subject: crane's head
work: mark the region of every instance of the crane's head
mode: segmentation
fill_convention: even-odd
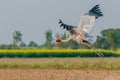
[[[55,42],[58,42],[56,43],[61,42],[63,41],[60,39],[56,39]]]

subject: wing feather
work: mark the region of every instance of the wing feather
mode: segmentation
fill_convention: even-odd
[[[63,29],[69,30],[73,28],[75,28],[75,26],[69,25],[68,25],[62,22],[64,21],[60,20],[59,21],[60,27],[63,27]]]
[[[90,34],[92,31],[95,20],[95,16],[85,15],[83,16],[82,16],[80,20],[80,24],[78,26],[80,30],[81,31],[85,34],[88,33],[86,34]]]
[[[95,5],[91,10],[90,9],[88,14],[91,15],[95,16],[96,19],[99,17],[103,16],[103,13],[102,13],[100,8],[99,5]]]
[[[81,17],[80,22],[78,26],[83,33],[86,34],[86,33],[89,34],[92,32],[93,26],[96,18],[97,19],[99,17],[103,16],[103,13],[102,13],[100,8],[99,5],[95,5],[92,9],[89,10],[89,12]]]

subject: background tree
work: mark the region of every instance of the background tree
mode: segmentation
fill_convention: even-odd
[[[116,40],[117,44],[117,48],[120,48],[120,29],[116,29],[116,37],[117,35]]]
[[[53,47],[52,40],[53,40],[52,35],[52,31],[50,29],[45,32],[45,36],[46,40],[44,45],[45,47],[46,48],[51,49]]]
[[[15,31],[13,34],[13,45],[15,49],[17,47],[19,42],[22,41],[22,37],[23,33],[22,35],[20,31]]]
[[[72,49],[76,49],[80,48],[80,44],[76,43],[78,42],[71,40],[67,42],[68,48]]]
[[[22,41],[19,46],[22,47],[26,47],[27,46],[25,42]]]
[[[37,43],[33,42],[35,41],[29,41],[31,42],[27,45],[30,47],[38,47]]]
[[[94,44],[99,48],[110,49],[114,51],[118,49],[116,48],[120,48],[120,29],[115,29],[109,28],[111,29],[102,30],[101,32],[101,36],[97,36],[97,38]]]
[[[12,49],[13,49],[13,45],[11,44],[2,44],[1,46],[0,44],[0,49],[9,49],[7,50]]]
[[[106,30],[103,30],[101,33],[103,36],[108,42],[109,43],[112,50],[116,50],[117,49],[117,45],[115,44],[117,44],[116,40],[117,40],[116,30],[114,29],[110,29]]]
[[[94,45],[98,48],[107,49],[111,49],[110,46],[110,45],[106,39],[106,38],[101,37],[103,36],[97,36],[97,38],[95,42],[94,41]]]

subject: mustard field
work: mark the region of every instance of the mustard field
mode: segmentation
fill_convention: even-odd
[[[45,58],[50,57],[98,57],[98,56],[95,52],[94,50],[89,49],[85,49],[73,50],[69,49],[63,50],[59,49],[61,50],[55,49],[57,50],[53,49],[55,50],[40,49],[42,50],[0,50],[0,58],[7,57],[12,58],[16,57],[21,58],[40,58],[41,57],[42,58],[47,57]],[[119,57],[120,55],[120,50],[116,51],[112,52],[114,51],[108,50],[100,50],[102,49],[98,50],[103,53],[105,57]]]

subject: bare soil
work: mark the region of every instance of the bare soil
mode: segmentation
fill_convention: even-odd
[[[120,80],[120,70],[116,71],[118,70],[49,70],[45,69],[47,70],[39,69],[0,69],[0,80]]]

